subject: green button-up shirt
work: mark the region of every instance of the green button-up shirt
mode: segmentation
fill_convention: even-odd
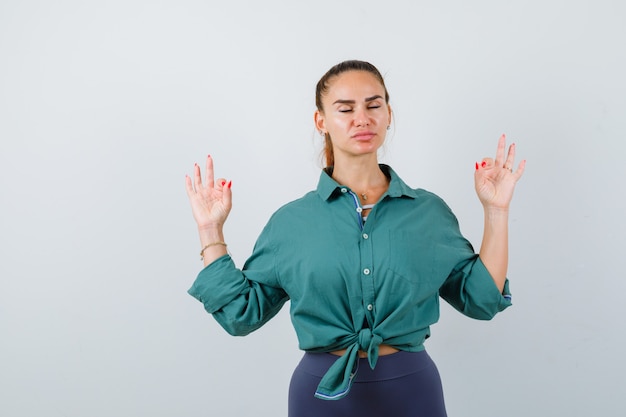
[[[389,166],[381,165],[381,169],[390,179],[389,188],[369,213],[367,221],[363,222],[359,200],[352,190],[336,182],[326,171],[322,171],[317,189],[282,207],[273,215],[259,237],[252,254],[240,270],[227,254],[214,261],[200,272],[189,293],[200,301],[226,331],[234,335],[245,335],[257,329],[278,313],[285,302],[291,300],[290,315],[302,350],[318,352],[348,349],[326,373],[315,394],[319,398],[336,399],[347,395],[353,378],[359,350],[367,351],[371,368],[376,365],[379,344],[384,343],[406,351],[420,351],[429,333],[429,326],[439,319],[439,296],[468,317],[488,320],[511,304],[507,281],[504,292],[500,293],[490,275],[469,242],[461,235],[456,218],[446,204],[433,193],[408,187]]]

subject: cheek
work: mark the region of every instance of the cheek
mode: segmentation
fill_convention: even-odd
[[[350,124],[350,121],[346,118],[338,118],[333,120],[333,125],[338,128],[344,128]]]

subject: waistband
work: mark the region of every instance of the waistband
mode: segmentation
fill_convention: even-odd
[[[367,358],[358,358],[358,371],[354,377],[353,383],[364,382],[370,382],[395,379],[421,371],[433,365],[433,361],[425,350],[415,352],[400,351],[392,354],[379,357],[375,368],[373,369],[369,366]],[[340,357],[329,353],[322,353],[306,352],[296,369],[306,373],[320,378],[324,376],[328,370]]]

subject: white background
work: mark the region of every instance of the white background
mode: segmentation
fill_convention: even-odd
[[[625,280],[622,264],[625,246],[624,159],[626,132],[626,7],[622,1],[317,1],[313,2],[273,1],[112,0],[108,2],[1,0],[0,15],[0,415],[9,417],[190,416],[285,416],[289,377],[301,354],[285,308],[275,320],[246,339],[229,337],[186,291],[200,269],[199,244],[184,189],[184,176],[211,152],[219,175],[233,180],[234,206],[226,231],[230,250],[240,266],[273,210],[315,187],[318,178],[320,144],[312,123],[315,83],[332,64],[354,58],[371,61],[385,74],[395,115],[390,139],[383,157],[409,184],[436,192],[453,208],[467,237],[479,247],[483,215],[473,190],[474,162],[493,153],[501,132],[518,144],[518,156],[528,160],[527,171],[517,187],[512,209],[510,276],[515,306],[488,323],[469,320],[445,305],[426,347],[440,368],[450,417],[623,416]]]

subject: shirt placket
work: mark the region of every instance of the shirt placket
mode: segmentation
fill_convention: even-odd
[[[371,225],[371,221],[364,223],[362,215],[363,210],[357,195],[345,187],[341,191],[349,195],[352,199],[354,203],[354,209],[357,216],[357,222],[360,232],[359,245],[359,266],[361,285],[363,298],[362,299],[362,305],[369,324],[374,323],[375,301],[374,278],[373,255],[373,243],[370,235]]]
[[[375,300],[374,280],[373,255],[373,244],[371,236],[368,232],[371,228],[367,223],[362,231],[359,243],[361,279],[361,283],[363,295],[363,306],[365,309],[365,314],[371,327],[374,322]]]

